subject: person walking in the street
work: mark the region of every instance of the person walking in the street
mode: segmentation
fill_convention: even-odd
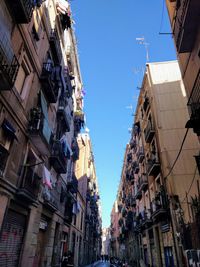
[[[66,252],[65,252],[62,259],[61,267],[67,267],[68,257]]]
[[[63,257],[61,267],[72,267],[74,266],[73,259],[73,255],[71,251],[66,252],[68,253],[65,252]]]

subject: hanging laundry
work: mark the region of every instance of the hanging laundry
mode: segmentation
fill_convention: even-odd
[[[80,212],[81,206],[80,208],[80,204],[77,200],[73,205],[73,209],[72,210],[73,214],[78,214]]]
[[[64,15],[69,12],[70,12],[69,9],[69,3],[67,1],[63,0],[57,0],[56,4],[57,10],[58,12]],[[70,15],[69,13],[68,15]]]
[[[44,166],[43,171],[43,185],[47,186],[48,188],[52,189],[51,175],[48,169]]]
[[[70,158],[70,155],[71,157],[73,153],[71,149],[69,144],[68,143],[65,135],[63,135],[60,140],[60,141],[62,145],[63,152],[66,158]]]
[[[85,96],[86,95],[86,91],[83,87],[82,89],[82,95]]]

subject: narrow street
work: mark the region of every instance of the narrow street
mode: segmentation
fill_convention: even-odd
[[[95,262],[92,264],[85,267],[110,267],[111,265],[109,261],[100,261],[102,260]]]
[[[0,0],[0,267],[183,267],[200,266],[200,0],[111,1],[69,0]]]

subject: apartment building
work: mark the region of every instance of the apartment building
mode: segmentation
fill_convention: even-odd
[[[77,228],[80,234],[77,238],[78,245],[82,251],[83,232],[79,218],[84,217],[84,203],[78,191],[78,184],[74,171],[75,162],[79,156],[79,148],[76,138],[84,123],[82,83],[77,53],[76,41],[73,29],[73,23],[69,3],[65,1],[56,1],[52,0],[42,1],[31,1],[27,0],[7,1],[1,0],[0,5],[0,154],[0,225],[1,229],[0,240],[0,266],[33,266],[37,267],[50,266],[59,266],[64,252],[74,248],[74,243],[72,225],[76,228],[75,215],[78,222]],[[74,255],[76,267],[83,260]]]
[[[141,264],[153,266],[185,266],[186,262],[191,258],[191,249],[198,256],[199,242],[198,225],[199,174],[194,156],[199,152],[199,145],[195,134],[190,130],[185,128],[185,123],[189,118],[187,110],[187,99],[177,60],[169,62],[150,63],[146,65],[146,69],[137,105],[131,139],[125,153],[124,163],[121,180],[121,189],[117,195],[122,204],[121,210],[122,218],[120,222],[124,234],[123,239],[126,249],[127,257],[137,266]],[[132,250],[132,256],[128,255]]]
[[[191,128],[200,140],[200,84],[200,19],[200,2],[197,0],[184,0],[180,1],[176,0],[166,0],[166,4],[168,11],[171,27],[173,37],[177,53],[178,60],[181,71],[182,77],[187,95],[188,101],[187,103],[189,111],[190,117],[186,123],[186,127]],[[200,170],[200,157],[197,153],[196,160]]]
[[[90,264],[92,262],[98,259],[101,254],[101,238],[102,226],[101,211],[100,196],[97,179],[92,145],[89,133],[83,133],[78,135],[79,159],[76,163],[75,171],[78,181],[78,185],[79,191],[83,199],[85,207],[85,211],[84,240],[83,238],[84,246],[84,265]]]
[[[105,228],[102,229],[102,249],[101,254],[106,256],[106,257],[110,256],[110,251],[111,253],[110,248],[110,228],[103,227]]]
[[[119,258],[119,240],[118,242],[119,236],[119,224],[118,226],[119,219],[118,204],[117,200],[116,200],[113,205],[113,207],[111,213],[111,217],[110,234],[110,256],[113,257]]]
[[[130,168],[135,167],[135,161],[131,161],[133,160],[132,153],[131,155],[130,150],[133,145],[131,141],[129,145],[128,143],[126,146],[123,165],[122,170],[120,183],[117,196],[118,210],[118,225],[119,231],[115,231],[115,235],[118,235],[117,239],[119,247],[119,258],[122,260],[128,260],[129,264],[134,266],[138,263],[139,265],[140,254],[138,250],[139,245],[138,244],[138,239],[133,230],[133,219],[135,214],[136,200],[134,193],[134,187],[133,189],[134,181],[134,177],[132,169]]]

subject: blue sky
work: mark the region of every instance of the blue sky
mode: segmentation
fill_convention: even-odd
[[[174,60],[176,56],[172,36],[168,34],[162,36],[158,32],[171,33],[166,8],[163,9],[164,0],[155,0],[151,1],[147,0],[127,0],[123,1],[115,0],[71,0],[73,17],[75,21],[74,25],[79,55],[80,64],[84,87],[86,91],[85,102],[86,124],[89,129],[94,151],[96,169],[100,191],[102,210],[103,226],[109,226],[110,222],[110,213],[115,199],[120,178],[126,144],[128,143],[130,136],[128,129],[132,126],[134,112],[137,101],[137,97],[139,92],[137,88],[141,85],[146,59],[146,53],[144,45],[137,43],[136,38],[144,36],[148,46],[150,62]],[[133,105],[133,110],[127,107]]]

